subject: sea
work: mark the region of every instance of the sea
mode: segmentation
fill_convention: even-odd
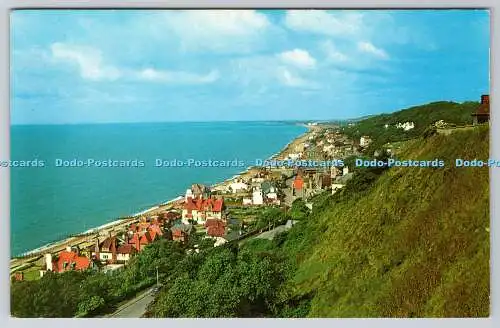
[[[56,125],[15,125],[11,127],[11,160],[23,166],[11,167],[11,255],[15,256],[47,244],[144,210],[184,194],[186,189],[194,183],[211,185],[230,178],[256,163],[257,159],[267,159],[278,152],[293,139],[306,131],[305,127],[289,122],[178,122],[166,123]]]

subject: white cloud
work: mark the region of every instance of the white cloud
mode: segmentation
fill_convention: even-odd
[[[316,59],[311,56],[308,51],[300,49],[294,49],[294,50],[283,52],[277,56],[285,63],[293,65],[300,68],[314,68],[316,65]]]
[[[78,65],[82,78],[93,80],[116,80],[123,74],[116,67],[104,65],[101,52],[97,49],[72,45],[61,43],[54,43],[50,46],[52,57],[57,61],[64,61]]]
[[[219,79],[219,71],[213,70],[206,75],[183,71],[176,71],[158,70],[151,68],[140,70],[121,68],[103,64],[102,52],[94,48],[70,45],[62,43],[53,43],[51,47],[52,58],[55,63],[62,61],[77,65],[79,69],[81,77],[84,79],[97,81],[100,80],[115,80],[122,79],[146,81],[162,83],[183,84],[197,84],[212,83]]]
[[[329,13],[323,10],[290,10],[286,12],[285,21],[285,25],[289,28],[296,31],[302,31],[333,36],[342,36],[348,38],[354,34],[358,33],[362,30],[363,24],[363,14],[347,11],[333,12]]]
[[[141,71],[136,75],[140,80],[144,80],[154,82],[174,83],[179,84],[203,84],[210,83],[214,82],[219,79],[219,71],[214,70],[205,75],[202,75],[188,72],[180,71],[173,71],[157,70],[150,68]]]
[[[292,87],[311,89],[318,89],[319,85],[313,81],[307,80],[293,73],[288,69],[284,67],[280,67],[278,70],[278,76],[277,76],[281,83],[287,86]]]
[[[230,52],[241,53],[250,52],[263,42],[263,35],[268,29],[272,25],[265,14],[260,13],[254,10],[188,10],[186,11],[173,11],[167,12],[163,15],[165,27],[179,37],[181,47],[186,51],[201,51]],[[158,33],[163,36],[167,35],[164,27],[160,26]]]
[[[312,80],[313,76],[315,80],[321,72],[317,70],[311,71],[303,71],[293,66],[284,65],[279,56],[273,55],[267,55],[265,56],[246,56],[233,59],[229,63],[228,78],[230,82],[241,85],[245,90],[256,94],[265,90],[269,94],[273,92],[270,90],[280,89],[284,86],[289,87],[307,89],[317,89],[320,87],[318,83]],[[307,79],[298,73],[300,72],[303,74],[307,73]]]
[[[326,54],[327,60],[332,61],[336,63],[343,63],[348,61],[349,57],[343,53],[338,50],[335,46],[332,41],[328,40],[323,42],[320,46]]]
[[[379,58],[384,59],[389,59],[389,56],[383,49],[375,47],[372,43],[364,41],[360,42],[358,42],[357,46],[360,51],[371,54]]]

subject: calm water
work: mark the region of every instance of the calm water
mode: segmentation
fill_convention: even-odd
[[[213,184],[231,177],[254,163],[256,158],[266,158],[277,152],[295,137],[304,132],[305,128],[291,124],[270,122],[226,122],[222,123],[168,123],[89,125],[33,126],[13,126],[11,130],[11,160],[28,160],[37,159],[45,162],[45,168],[11,168],[11,253],[15,255],[62,238],[71,233],[77,233],[113,221],[118,217],[138,212],[182,194],[193,183]],[[70,160],[76,158],[83,160],[90,158],[98,160],[143,160],[146,166],[139,168],[55,167],[56,159]],[[190,158],[201,160],[239,160],[244,162],[244,167],[189,167],[175,168],[155,167],[156,159],[175,160],[186,160]]]

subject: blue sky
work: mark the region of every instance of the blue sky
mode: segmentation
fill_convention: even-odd
[[[11,12],[11,123],[16,124],[45,124],[127,122],[243,120],[298,120],[341,119],[392,111],[437,100],[467,101],[477,99],[489,90],[489,14],[486,10],[366,11],[316,10],[242,11],[140,11],[136,10],[82,11],[71,10],[49,11],[32,11]]]

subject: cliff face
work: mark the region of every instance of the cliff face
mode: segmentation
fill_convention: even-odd
[[[436,158],[445,159],[445,168],[391,168],[385,171],[368,190],[334,200],[329,199],[316,202],[316,208],[308,222],[302,222],[300,229],[308,229],[296,251],[297,270],[292,281],[296,295],[313,295],[310,305],[309,317],[473,317],[489,315],[489,221],[489,168],[455,168],[455,158],[488,160],[489,150],[489,127],[478,128],[408,141],[398,157],[402,159],[432,160]]]

